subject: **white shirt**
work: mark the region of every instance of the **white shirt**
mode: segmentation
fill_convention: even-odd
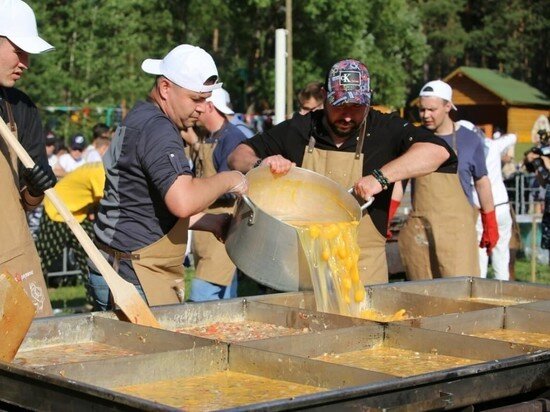
[[[86,163],[97,162],[102,162],[102,158],[100,154],[96,149],[92,147],[93,148],[88,148],[83,155],[84,158]]]
[[[501,159],[502,152],[512,145],[516,143],[517,137],[514,133],[506,134],[497,139],[490,139],[486,137],[481,137],[483,133],[477,129],[473,123],[465,120],[459,120],[457,123],[471,130],[477,131],[484,143],[484,148],[486,155],[486,166],[491,186],[493,201],[495,206],[502,204],[507,203],[509,200],[506,188],[503,182],[502,166]],[[480,203],[477,195],[477,191],[473,190],[473,196],[474,204],[480,209]]]
[[[58,160],[58,156],[54,154],[53,154],[49,156],[48,159],[49,166],[52,168],[57,164]]]
[[[506,188],[503,182],[501,155],[508,147],[516,143],[517,137],[515,134],[506,134],[498,139],[494,139],[485,138],[484,141],[485,146],[488,150],[486,158],[486,163],[488,172],[488,176],[491,184],[493,198],[495,206],[505,203],[509,200]],[[479,201],[475,192],[474,197],[475,204],[479,207]]]
[[[58,161],[58,165],[67,173],[68,173],[74,170],[80,166],[86,163],[85,159],[83,157],[78,160],[76,160],[68,153],[66,153],[59,157]]]

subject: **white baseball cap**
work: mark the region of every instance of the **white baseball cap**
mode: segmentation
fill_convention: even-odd
[[[222,88],[217,89],[213,90],[211,96],[205,101],[212,102],[216,109],[223,113],[227,115],[233,115],[234,111],[227,105],[230,103],[230,98],[229,94],[226,90]]]
[[[453,109],[457,110],[456,106],[452,102],[452,89],[450,85],[440,80],[436,80],[428,82],[424,85],[420,91],[419,96],[422,97],[438,97],[450,102]]]
[[[22,50],[31,54],[37,54],[48,51],[53,50],[53,46],[38,36],[37,26],[34,12],[26,3],[20,0],[0,0],[0,36],[4,36]]]
[[[221,87],[223,83],[217,83],[219,78],[217,69],[213,59],[203,48],[185,44],[176,47],[167,54],[162,60],[158,59],[147,59],[143,61],[141,67],[144,72],[155,75],[161,75],[183,88],[199,93],[210,92]],[[216,78],[216,83],[209,85],[203,84],[214,75]]]

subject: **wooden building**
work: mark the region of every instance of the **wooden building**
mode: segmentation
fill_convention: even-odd
[[[455,70],[443,79],[453,88],[453,102],[459,110],[451,114],[455,120],[463,119],[468,120],[479,126],[482,126],[488,136],[492,135],[494,129],[498,128],[507,132],[517,134],[519,142],[531,142],[531,132],[534,124],[538,117],[542,115],[546,116],[550,115],[550,99],[540,91],[525,83],[493,70],[487,69],[461,66]],[[411,102],[411,106],[417,106],[418,98]]]

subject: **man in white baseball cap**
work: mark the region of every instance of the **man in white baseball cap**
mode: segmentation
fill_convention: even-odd
[[[21,282],[28,295],[35,297],[40,296],[33,301],[37,309],[37,316],[49,316],[52,312],[38,255],[28,228],[25,211],[31,211],[41,204],[45,191],[55,185],[56,179],[48,163],[41,120],[36,107],[30,98],[14,86],[29,67],[29,54],[40,53],[54,48],[38,36],[34,12],[27,4],[20,0],[0,0],[0,116],[36,164],[33,168],[23,168],[20,163],[17,168],[17,156],[13,150],[3,151],[0,155],[0,196],[3,200],[0,210],[0,263],[0,272],[7,271],[11,273],[30,274]]]
[[[452,102],[452,89],[449,84],[446,83],[441,80],[435,80],[427,83],[423,86],[419,94],[420,97],[438,97],[450,103],[452,109],[457,110],[456,106]]]
[[[55,48],[38,35],[36,20],[33,10],[24,2],[20,0],[0,0],[0,36],[4,36],[22,50],[30,54],[37,54],[52,50]]]
[[[434,173],[414,179],[413,212],[399,235],[399,247],[408,279],[415,280],[459,276],[480,276],[480,268],[478,254],[478,244],[490,255],[498,240],[499,236],[491,186],[486,166],[483,142],[475,132],[453,121],[449,113],[456,108],[452,102],[452,87],[439,79],[427,83],[420,89],[418,108],[422,125],[447,143],[458,156],[458,174],[444,173]],[[480,243],[477,239],[476,224],[478,212],[484,226]],[[476,207],[473,195],[476,191],[481,208]]]
[[[176,47],[167,54],[162,60],[158,59],[146,59],[142,64],[142,70],[147,73],[156,75],[163,76],[179,86],[188,90],[199,93],[205,93],[210,92],[221,87],[223,83],[218,83],[218,72],[214,61],[208,53],[199,47],[185,44]]]
[[[132,108],[116,131],[109,150],[103,159],[106,171],[105,195],[100,204],[94,227],[97,245],[111,264],[115,266],[122,277],[134,285],[150,305],[172,304],[180,302],[183,296],[184,262],[188,229],[211,231],[220,240],[230,221],[229,214],[210,215],[201,212],[225,193],[243,194],[247,189],[247,181],[240,172],[226,171],[203,178],[194,177],[184,150],[184,143],[179,132],[195,125],[199,117],[206,109],[211,93],[221,87],[216,66],[211,56],[201,48],[189,45],[179,45],[161,59],[146,59],[142,64],[142,70],[157,76],[146,101],[139,102]],[[108,287],[94,265],[90,264],[89,283],[96,310],[111,308]]]

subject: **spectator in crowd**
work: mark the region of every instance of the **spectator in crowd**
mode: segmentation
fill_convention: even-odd
[[[83,153],[83,157],[86,163],[89,162],[102,162],[102,157],[98,149],[98,139],[111,139],[111,130],[106,124],[102,123],[98,123],[93,126],[92,131],[92,140],[91,144],[87,146]]]
[[[517,171],[519,167],[515,161],[515,140],[514,143],[502,148],[502,152],[500,153],[501,159],[501,167],[502,171],[503,179],[506,180],[514,176]],[[493,140],[496,141],[504,138],[503,142],[510,139],[509,135],[516,136],[513,134],[508,134],[504,133],[497,127],[493,135]],[[504,146],[502,142],[498,146]],[[517,141],[517,135],[516,138]]]
[[[471,122],[464,120],[457,121],[457,123],[478,134],[484,144],[486,155],[486,164],[492,192],[495,210],[499,236],[498,241],[492,251],[491,258],[491,264],[493,268],[495,278],[501,280],[509,280],[509,271],[510,251],[509,247],[512,231],[512,219],[508,195],[503,179],[501,163],[501,154],[506,148],[514,145],[517,139],[515,134],[500,135],[497,139],[493,139],[487,138],[485,134]],[[479,248],[480,273],[482,278],[487,278],[487,270],[489,261],[489,257],[484,248]],[[483,233],[483,227],[480,215],[478,217],[476,227],[479,242]],[[480,209],[479,198],[476,191],[473,191],[474,204]]]
[[[58,160],[58,156],[55,152],[56,148],[56,144],[58,140],[54,133],[50,131],[46,134],[45,138],[45,142],[46,152],[49,164],[52,169],[56,164]]]
[[[537,182],[545,189],[545,194],[542,215],[541,230],[542,228],[541,244],[541,248],[550,250],[550,152],[550,125],[541,123],[543,128],[537,132],[539,137],[538,141],[537,150],[532,149],[525,153],[525,157],[524,162],[528,171],[535,172]]]
[[[116,130],[109,150],[104,157],[106,173],[105,194],[100,204],[94,228],[97,246],[122,277],[134,285],[150,305],[181,303],[184,277],[184,256],[186,248],[188,228],[213,232],[219,240],[223,237],[230,220],[230,215],[215,215],[201,213],[224,193],[243,194],[248,188],[246,177],[236,171],[225,171],[206,178],[194,178],[184,151],[184,143],[180,131],[194,126],[199,117],[205,110],[206,100],[214,89],[219,88],[217,68],[211,56],[201,48],[189,45],[179,45],[172,50],[162,59],[146,59],[141,66],[143,71],[156,76],[147,100],[136,103]],[[108,285],[90,260],[89,282],[96,309],[108,310],[111,306]]]
[[[238,127],[241,132],[248,138],[252,137],[255,133],[254,129],[249,125],[243,121],[238,117],[234,111],[231,103],[230,94],[224,89],[220,89],[226,109],[224,114],[229,122],[234,125]],[[218,98],[221,103],[222,99]]]
[[[419,111],[422,123],[425,128],[432,131],[453,148],[458,157],[458,175],[452,174],[434,173],[414,179],[412,189],[413,210],[399,236],[399,247],[408,279],[413,280],[457,276],[480,276],[478,252],[478,243],[490,255],[498,240],[498,231],[490,181],[488,177],[482,140],[472,131],[454,122],[449,113],[456,108],[452,101],[452,87],[439,79],[425,84],[419,92]],[[483,228],[481,242],[477,242],[477,236],[475,227],[478,213],[473,199],[473,190],[477,192],[481,206],[481,213]]]
[[[58,137],[56,142],[55,145],[54,153],[57,157],[57,159],[63,155],[69,153],[69,151],[62,137]]]
[[[71,137],[69,148],[69,152],[58,157],[58,161],[53,170],[57,177],[62,177],[86,163],[83,153],[86,146],[86,142],[85,137],[79,133]]]
[[[229,157],[229,166],[243,172],[260,165],[268,166],[273,174],[286,174],[294,164],[329,177],[346,189],[353,187],[356,195],[361,199],[376,198],[359,224],[358,241],[360,247],[359,270],[362,282],[366,284],[383,283],[388,282],[388,270],[385,249],[388,213],[393,185],[395,181],[418,176],[434,171],[443,165],[452,172],[456,172],[456,158],[447,144],[427,130],[418,128],[396,116],[383,114],[371,108],[370,76],[367,68],[361,61],[346,58],[334,64],[328,72],[323,93],[324,99],[324,109],[311,112],[303,116],[295,116],[256,136],[239,145]]]
[[[21,279],[21,284],[36,308],[36,316],[48,316],[52,314],[51,306],[40,266],[40,261],[27,222],[26,211],[31,211],[41,204],[45,191],[55,185],[56,180],[48,163],[44,142],[44,136],[38,110],[30,98],[14,85],[30,66],[30,54],[38,54],[52,50],[54,47],[39,37],[34,12],[27,4],[20,0],[0,1],[0,116],[10,130],[33,160],[36,165],[32,168],[24,168],[13,149],[0,137],[0,193],[2,200],[0,211],[0,271],[26,276]]]
[[[222,88],[212,90],[212,95],[206,99],[205,109],[199,116],[199,123],[210,133],[194,148],[198,148],[197,160],[195,164],[197,177],[210,177],[220,172],[228,171],[227,158],[237,145],[245,141],[246,137],[239,128],[228,121],[227,115],[234,112],[227,106],[226,100],[227,92]],[[237,278],[235,266],[225,251],[225,246],[212,233],[198,231],[193,234],[192,245],[195,267],[195,276],[191,281],[190,301],[205,301],[226,298],[233,298],[237,296]],[[204,211],[213,214],[232,213],[236,199],[234,194],[224,194]]]
[[[95,209],[103,195],[105,172],[102,162],[93,162],[85,164],[66,174],[56,186],[56,191],[59,197],[87,233],[93,238],[93,230],[92,226],[95,215]],[[85,253],[80,243],[50,200],[46,199],[43,204],[45,212],[42,216],[37,241],[37,247],[42,263],[42,270],[45,276],[54,261],[63,253],[65,247],[73,249],[78,267],[82,274],[87,278],[88,268]],[[111,141],[107,138],[99,137],[96,141],[96,148],[101,157],[105,154]]]
[[[301,115],[305,115],[312,111],[319,110],[323,109],[323,97],[322,90],[323,86],[322,82],[309,82],[304,88],[300,90],[297,96],[299,105],[298,113]]]

